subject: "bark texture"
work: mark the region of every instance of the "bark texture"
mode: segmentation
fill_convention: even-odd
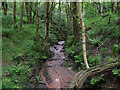
[[[81,88],[86,79],[90,76],[92,76],[96,75],[100,73],[105,73],[103,72],[110,71],[113,67],[117,67],[120,66],[120,63],[116,61],[112,62],[106,63],[93,67],[83,71],[78,72],[74,77],[74,78],[70,86],[70,88]]]
[[[13,12],[14,22],[14,28],[17,28],[16,23],[16,2],[14,2],[14,8]]]
[[[47,45],[49,34],[49,2],[46,2],[46,30],[45,34],[46,34],[44,46],[42,49],[43,51]]]
[[[2,2],[3,12],[4,10],[4,15],[8,15],[7,14],[8,5],[7,2]]]
[[[76,45],[76,44],[79,40],[79,29],[77,19],[77,2],[73,2],[73,22],[74,34],[74,45]]]
[[[39,22],[38,9],[38,3],[36,1],[35,5],[36,9],[36,41],[38,38],[38,32],[39,26]]]
[[[82,37],[83,41],[82,39],[83,47],[83,52],[84,60],[86,67],[86,68],[90,68],[89,67],[87,60],[86,49],[86,43],[85,32],[85,28],[82,16],[81,5],[81,3],[79,3],[79,12],[80,20],[82,27]]]
[[[33,23],[32,22],[32,10],[33,2],[29,2],[29,17],[28,15],[29,20],[29,24]]]
[[[111,9],[113,13],[114,11],[114,2],[111,2]]]
[[[23,30],[22,29],[23,16],[24,12],[24,2],[22,2],[21,9],[21,16],[20,20],[19,31]]]

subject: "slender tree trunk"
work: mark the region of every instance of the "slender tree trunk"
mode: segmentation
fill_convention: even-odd
[[[120,0],[117,0],[116,11],[118,11],[119,1]]]
[[[82,40],[83,46],[83,52],[84,60],[86,67],[86,68],[90,68],[89,67],[87,59],[86,50],[86,45],[85,32],[85,28],[82,16],[81,5],[81,3],[79,3],[79,14],[80,20],[82,27],[82,34],[83,42]]]
[[[82,14],[83,12],[83,1],[82,3]]]
[[[47,43],[49,35],[49,2],[46,2],[46,9],[47,7],[46,12],[46,33],[44,34],[46,34],[44,47],[41,49],[44,50],[47,45]]]
[[[34,13],[32,19],[33,24],[34,24],[34,20],[36,15],[36,10],[34,10],[33,13]]]
[[[38,2],[35,3],[36,11],[36,41],[38,39],[38,35],[39,23],[38,10]]]
[[[103,8],[106,13],[107,12],[106,3],[104,1]]]
[[[58,9],[59,13],[58,20],[58,32],[63,35],[65,36],[63,32],[61,30],[61,4],[60,0],[59,1],[59,5]],[[62,39],[64,39],[64,37],[60,35],[58,36]]]
[[[23,16],[24,10],[24,2],[22,2],[21,9],[21,16],[20,20],[19,31],[23,30],[22,29]]]
[[[2,2],[3,12],[4,10],[4,15],[7,15],[7,10],[8,6],[7,2]]]
[[[70,22],[71,22],[70,19],[70,14],[71,16],[70,11],[70,6],[68,4],[66,7],[66,11],[67,23],[68,30],[67,35],[69,35],[71,30],[71,28],[70,25],[71,27]]]
[[[93,3],[93,7],[95,8],[95,5],[94,0]],[[94,10],[94,18],[96,16],[95,11],[95,9]]]
[[[70,27],[69,25],[70,29],[71,32],[72,28],[71,30],[72,27],[72,16],[73,18],[72,14],[73,16],[72,12],[72,8],[70,7],[72,7],[72,3],[70,1],[69,10],[69,23]]]
[[[7,13],[8,5],[6,1],[5,6],[5,15],[7,15]]]
[[[100,4],[101,3],[97,2],[97,9],[99,15],[101,13]]]
[[[61,29],[61,4],[60,0],[59,1],[59,5],[58,9],[59,13],[58,20],[58,32],[62,34]],[[62,38],[61,35],[60,37]]]
[[[31,1],[29,4],[30,8],[29,6],[29,17],[28,15],[29,20],[29,24],[33,23],[32,22],[32,9],[33,3]]]
[[[17,28],[16,21],[16,2],[15,0],[14,5],[13,15],[14,19],[14,28]]]
[[[71,17],[71,12],[70,5],[68,5],[68,21],[69,33],[70,35],[71,29],[71,20],[72,22]]]
[[[46,35],[45,39],[47,42],[49,35],[49,2],[47,2],[47,6],[46,17],[47,21],[46,24]]]
[[[61,28],[60,30],[61,26],[61,4],[60,0],[59,1],[59,11],[58,24],[58,28],[59,32],[61,32]]]
[[[76,45],[76,44],[79,40],[79,29],[77,19],[77,2],[73,2],[73,22],[74,34],[74,45]]]
[[[29,16],[28,12],[29,12],[28,8],[28,4],[30,3],[26,2],[25,3],[26,15],[29,21]]]
[[[114,11],[114,2],[111,2],[111,9],[113,13]]]
[[[103,4],[101,2],[101,11],[100,9],[101,13],[100,11],[101,14],[101,18],[103,15]]]

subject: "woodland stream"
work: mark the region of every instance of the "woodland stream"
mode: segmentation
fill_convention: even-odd
[[[50,48],[51,54],[52,52],[52,57],[49,59],[42,65],[43,66],[42,69],[40,64],[39,66],[39,64],[34,66],[33,69],[33,71],[30,79],[27,85],[28,87],[35,88],[68,88],[70,84],[73,79],[73,78],[76,73],[76,72],[73,71],[68,69],[69,64],[71,63],[73,64],[69,59],[68,61],[65,59],[68,59],[68,54],[65,52],[63,44],[66,42],[64,41],[60,41],[59,40],[58,45],[51,46]]]
[[[44,64],[44,68],[42,68],[40,72],[42,79],[45,83],[48,88],[68,88],[72,80],[75,73],[72,71],[67,69],[64,65],[67,63],[67,62],[63,59],[68,58],[67,55],[68,54],[64,51],[63,46],[63,45],[65,41],[59,41],[58,44],[60,45],[55,45],[50,47],[50,50],[53,54],[50,60],[45,62]]]

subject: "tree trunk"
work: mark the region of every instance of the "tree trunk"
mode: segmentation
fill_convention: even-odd
[[[82,14],[83,12],[83,1],[82,3]]]
[[[14,28],[17,28],[16,21],[16,2],[15,0],[14,5],[13,15],[14,19]]]
[[[58,19],[58,29],[59,35],[58,36],[62,39],[64,39],[65,34],[62,32],[61,27],[61,4],[60,0],[59,0],[59,4],[58,11],[59,14]],[[61,35],[60,36],[60,34],[61,34]]]
[[[100,9],[101,13],[100,11],[101,14],[101,18],[103,15],[103,4],[101,2],[101,11]]]
[[[97,2],[97,11],[99,15],[101,13],[100,4],[101,3]]]
[[[71,23],[70,18],[70,14],[71,16],[70,11],[70,6],[68,4],[66,7],[66,11],[67,23],[68,32],[67,33],[67,37],[70,33],[71,29],[70,25],[71,27],[71,25],[70,21]]]
[[[28,4],[30,3],[26,2],[25,3],[26,15],[29,21],[29,13],[27,12],[29,12],[28,8]]]
[[[33,24],[34,24],[34,20],[36,15],[36,10],[33,10],[33,14],[34,12],[32,19]]]
[[[117,0],[116,11],[118,11],[119,1],[120,0]]]
[[[103,2],[103,6],[104,12],[107,12],[106,4],[107,3]]]
[[[76,45],[76,44],[79,40],[79,29],[77,19],[77,2],[73,2],[73,22],[74,34],[74,45]]]
[[[83,42],[82,40],[83,46],[83,52],[84,60],[86,67],[86,68],[90,68],[89,67],[87,60],[86,49],[86,45],[85,32],[85,28],[82,16],[81,5],[81,3],[79,3],[79,14],[80,20],[82,27],[82,34]]]
[[[38,40],[38,33],[39,27],[39,23],[38,10],[38,2],[35,3],[36,11],[36,40]]]
[[[111,9],[113,13],[114,11],[114,2],[111,2]]]
[[[21,9],[21,16],[20,20],[19,31],[23,30],[22,29],[23,16],[24,10],[24,2],[22,2]]]
[[[93,8],[95,8],[95,4],[93,0]],[[94,18],[96,16],[95,9],[94,10]]]
[[[59,5],[58,10],[59,8],[58,12],[59,10],[58,22],[58,31],[61,35],[62,34],[61,29],[61,4],[60,0],[59,1]],[[63,38],[61,36],[60,34],[60,38]]]
[[[61,28],[60,30],[61,26],[61,4],[60,0],[59,1],[59,11],[58,24],[58,28],[59,32],[61,32]]]
[[[47,45],[47,43],[49,35],[49,2],[46,2],[46,9],[47,7],[46,12],[46,33],[44,34],[46,34],[44,46],[42,49],[42,52],[44,50]]]
[[[3,12],[4,10],[4,15],[7,15],[7,10],[8,6],[7,2],[2,2]]]
[[[33,2],[30,2],[29,5],[30,6],[29,9],[29,17],[28,15],[29,20],[29,24],[33,23],[32,22],[32,10]]]
[[[120,66],[120,63],[116,61],[112,62],[106,63],[93,67],[83,71],[78,72],[74,77],[74,78],[70,86],[70,88],[81,88],[83,84],[86,80],[88,77],[100,74],[101,73],[103,73],[109,71],[114,67],[116,67]]]

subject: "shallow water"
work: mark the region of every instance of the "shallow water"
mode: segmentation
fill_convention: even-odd
[[[26,88],[47,88],[45,89],[50,88],[56,88],[56,90],[60,90],[60,88],[68,88],[72,80],[74,75],[75,75],[75,72],[70,70],[68,70],[68,68],[66,66],[71,63],[65,60],[66,58],[67,60],[68,56],[66,52],[65,52],[63,44],[66,42],[64,41],[60,41],[59,40],[58,45],[51,46],[50,48],[51,54],[52,52],[52,57],[50,58],[44,63],[43,68],[40,67],[42,66],[38,64],[32,67],[32,72],[29,78],[30,78],[26,86]]]
[[[52,52],[53,54],[50,60],[44,63],[44,68],[41,69],[40,73],[44,82],[48,88],[59,88],[57,89],[62,88],[68,88],[72,80],[75,73],[73,73],[65,67],[64,68],[64,64],[68,63],[63,59],[69,58],[68,57],[68,56],[66,52],[64,52],[63,45],[65,42],[66,41],[59,41],[58,44],[60,45],[55,45],[50,47],[51,54]]]

